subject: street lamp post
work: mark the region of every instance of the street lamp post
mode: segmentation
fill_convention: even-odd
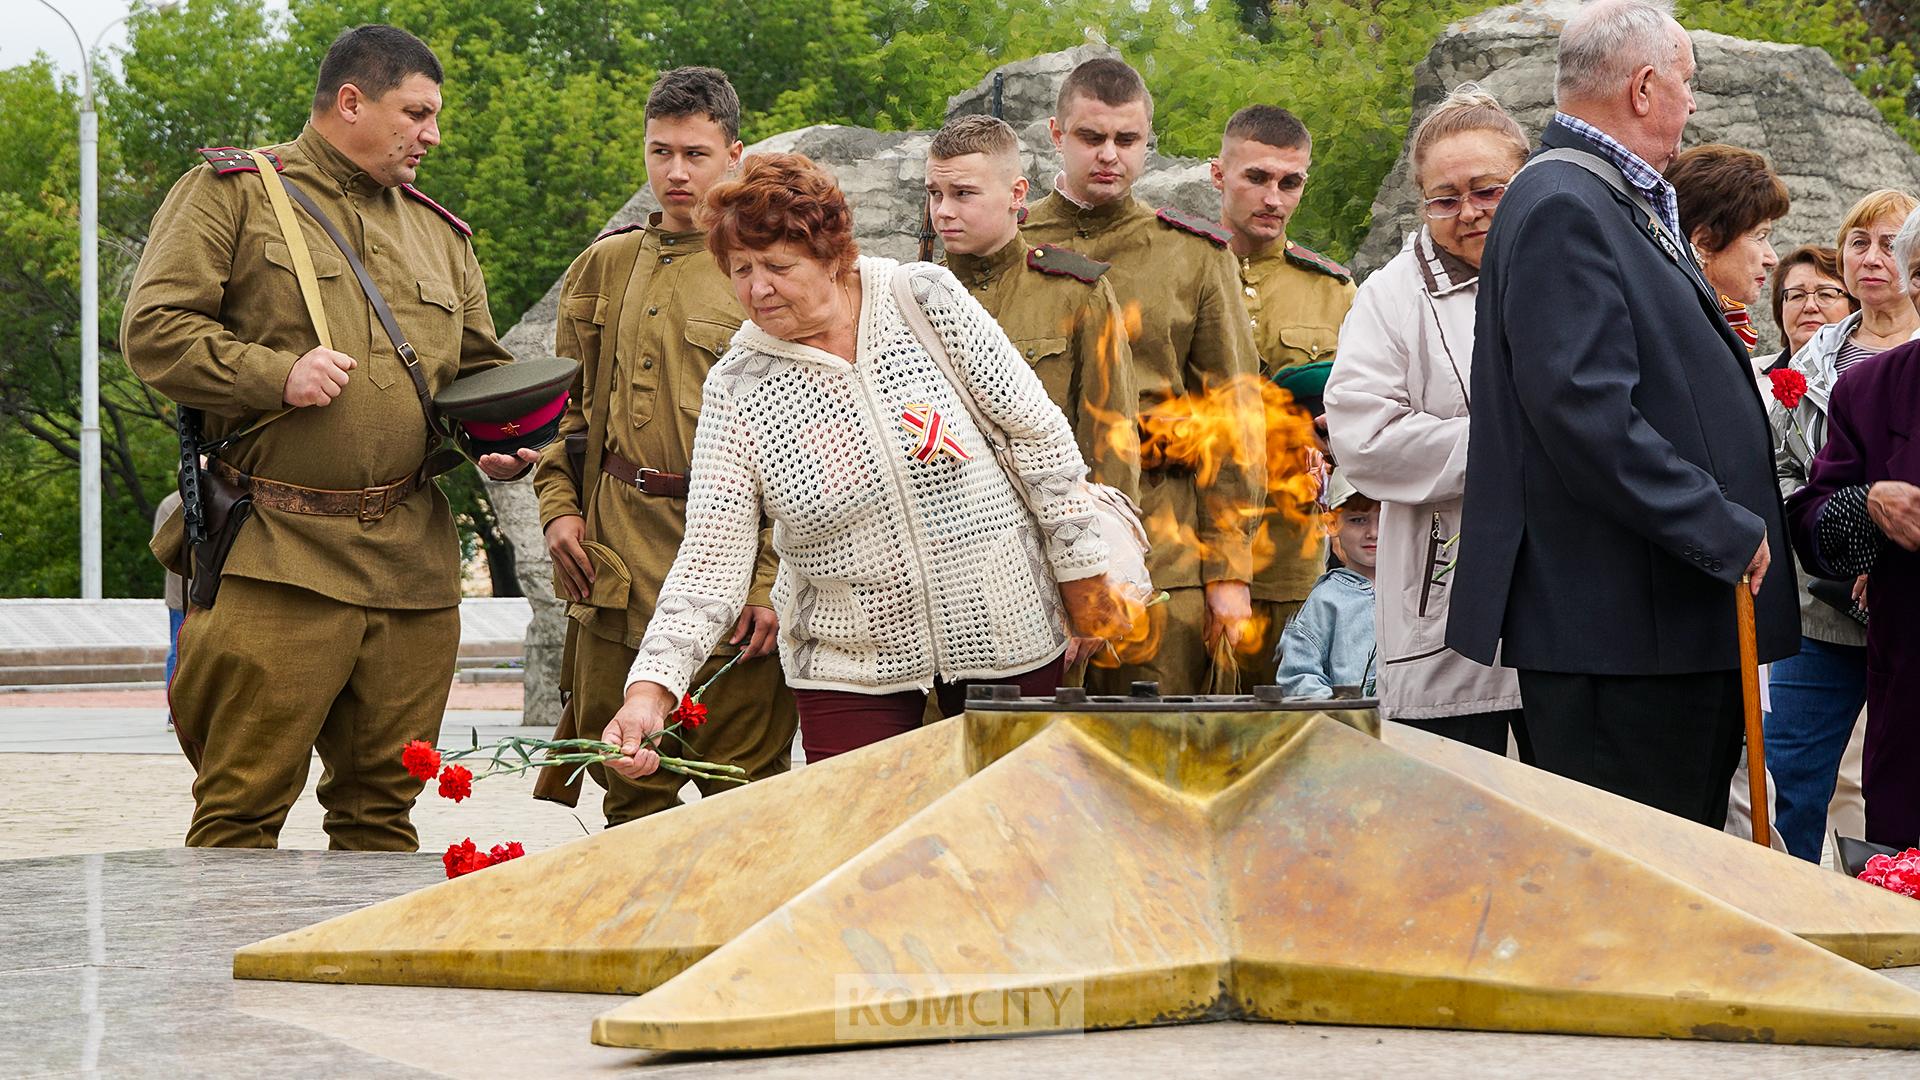
[[[50,0],[39,0],[67,26],[81,52],[83,94],[79,114],[81,266],[81,407],[80,472],[81,592],[84,599],[102,598],[101,448],[98,418],[99,380],[98,317],[97,123],[92,75],[94,55],[107,32],[132,15],[120,16],[104,26],[89,49],[73,24]],[[159,4],[155,10],[168,10],[176,5],[172,2]]]

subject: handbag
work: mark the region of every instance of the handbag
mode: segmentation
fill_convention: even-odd
[[[1082,476],[1075,490],[1092,505],[1095,529],[1106,543],[1109,553],[1108,582],[1129,604],[1146,605],[1155,592],[1146,564],[1152,545],[1140,520],[1138,506],[1122,491]],[[913,334],[941,370],[992,451],[993,457],[1037,524],[1039,515],[1035,497],[1018,471],[1009,438],[1003,429],[984,415],[967,383],[958,376],[946,347],[911,290],[910,275],[903,266],[892,274],[891,286],[894,298]]]

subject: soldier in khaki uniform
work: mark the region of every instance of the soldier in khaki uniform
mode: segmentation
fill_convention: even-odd
[[[1213,184],[1222,194],[1222,219],[1230,232],[1263,375],[1294,388],[1299,401],[1319,414],[1319,393],[1337,348],[1338,332],[1357,291],[1349,272],[1337,263],[1286,239],[1286,226],[1304,192],[1310,166],[1311,138],[1303,124],[1284,108],[1256,104],[1237,111],[1224,129],[1221,154],[1211,164]],[[1263,521],[1273,554],[1256,569],[1251,596],[1264,639],[1247,669],[1257,685],[1273,682],[1280,635],[1326,567],[1326,539],[1310,506],[1290,516],[1279,507],[1281,478],[1275,475],[1268,484],[1269,502]],[[1300,467],[1299,454],[1289,454],[1269,441],[1268,467],[1275,471]]]
[[[627,674],[685,532],[687,473],[707,373],[726,349],[743,318],[727,278],[715,263],[692,216],[705,190],[739,163],[738,99],[723,73],[711,68],[682,68],[664,74],[648,96],[645,139],[649,184],[663,208],[646,222],[608,231],[573,263],[562,286],[556,352],[580,361],[582,369],[560,431],[586,450],[580,458],[568,453],[565,438],[547,447],[535,475],[542,520],[556,571],[556,591],[570,602],[569,670],[562,674],[571,694],[570,718],[579,735],[596,738],[623,702]],[[741,766],[755,780],[787,770],[798,716],[774,652],[778,622],[768,600],[777,561],[763,534],[759,569],[731,642],[720,645],[692,681],[699,688],[738,652],[742,659],[704,696],[711,720],[689,734],[683,756]],[[679,805],[683,776],[662,770],[635,781],[596,767],[609,826]],[[709,795],[734,785],[700,780],[701,791]]]
[[[170,698],[179,736],[197,772],[188,845],[272,847],[317,749],[326,768],[317,790],[332,848],[412,851],[418,844],[408,813],[422,786],[400,764],[408,740],[437,738],[459,644],[459,550],[449,504],[425,474],[426,420],[413,382],[339,250],[311,217],[295,209],[335,348],[320,348],[263,178],[244,152],[222,148],[177,182],[154,218],[123,319],[123,351],[142,380],[183,406],[204,410],[208,438],[232,437],[284,408],[287,414],[234,441],[212,468],[251,486],[255,506],[230,551],[215,607],[188,613]],[[339,35],[322,64],[311,122],[296,140],[270,149],[286,183],[305,191],[356,249],[412,346],[430,391],[511,357],[498,343],[466,224],[410,186],[421,160],[438,143],[441,67],[426,45],[392,26],[363,26]],[[524,459],[490,454],[480,466],[498,480],[526,471],[532,451]]]
[[[1167,694],[1200,692],[1213,682],[1211,647],[1223,633],[1244,661],[1253,647],[1248,583],[1252,577],[1252,534],[1263,503],[1263,419],[1249,385],[1258,368],[1248,320],[1224,229],[1169,209],[1156,212],[1133,198],[1130,191],[1144,164],[1151,119],[1151,98],[1139,74],[1121,61],[1102,58],[1083,63],[1064,81],[1049,129],[1064,165],[1051,193],[1032,208],[1022,228],[1029,241],[1057,244],[1112,265],[1105,275],[1126,312],[1142,419],[1178,412],[1182,395],[1218,393],[1243,429],[1236,452],[1206,484],[1191,463],[1162,460],[1150,447],[1142,464],[1139,502],[1155,546],[1149,564],[1154,581],[1171,599],[1151,608],[1151,651],[1123,652],[1124,665],[1088,673],[1094,690],[1123,692],[1132,679],[1156,679]]]
[[[1068,416],[1092,478],[1138,499],[1139,453],[1136,420],[1139,396],[1123,308],[1105,275],[1110,266],[1066,248],[1031,244],[1020,235],[1019,220],[1029,186],[1021,171],[1017,136],[1007,122],[990,116],[970,115],[951,120],[931,141],[926,172],[930,219],[945,248],[949,268],[996,320],[1039,377],[1051,400]],[[1070,684],[1077,685],[1092,651],[1104,646],[1098,639],[1074,639],[1066,656]]]

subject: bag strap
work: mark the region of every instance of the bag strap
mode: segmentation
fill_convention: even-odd
[[[429,453],[447,433],[441,429],[430,389],[419,367],[418,356],[400,328],[390,307],[351,245],[334,224],[304,191],[295,185],[284,182],[277,172],[272,176],[324,230],[346,260],[392,344],[414,386],[427,428],[427,446]]]
[[[967,383],[960,378],[952,362],[949,352],[911,289],[911,273],[898,266],[892,273],[890,287],[897,306],[911,331],[938,366],[1003,467],[1008,466],[1003,457],[1008,447],[1008,440],[1003,430],[984,415]],[[1025,491],[1025,484],[1013,475],[1016,491]]]
[[[331,350],[332,345],[329,327],[320,298],[317,276],[304,235],[295,218],[277,166],[259,150],[246,150],[246,155],[252,159],[261,178],[280,231],[293,263],[298,287],[320,346]],[[211,453],[261,429],[292,412],[292,408],[284,408],[267,415],[241,431],[203,448]]]
[[[602,466],[611,409],[609,401],[616,362],[619,320],[628,288],[624,287],[610,292],[602,330],[600,355],[596,358],[585,453],[582,462],[582,474],[577,480],[583,517],[589,508],[603,470]],[[613,267],[607,277],[609,281],[629,282],[637,266],[642,248],[635,246],[632,259],[627,265],[625,275],[621,274],[618,267]]]
[[[1580,168],[1606,183],[1646,217],[1657,244],[1669,258],[1679,266],[1699,291],[1718,309],[1718,298],[1692,259],[1687,256],[1679,238],[1674,236],[1641,191],[1629,186],[1619,168],[1599,156],[1577,148],[1560,147],[1547,150],[1535,156],[1523,169],[1544,162],[1565,162]]]

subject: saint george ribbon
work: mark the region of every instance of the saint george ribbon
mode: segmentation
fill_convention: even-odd
[[[945,418],[928,404],[908,404],[903,410],[901,418],[908,430],[915,434],[919,441],[911,455],[917,460],[925,463],[941,453],[961,462],[971,461],[971,455],[948,433]]]

